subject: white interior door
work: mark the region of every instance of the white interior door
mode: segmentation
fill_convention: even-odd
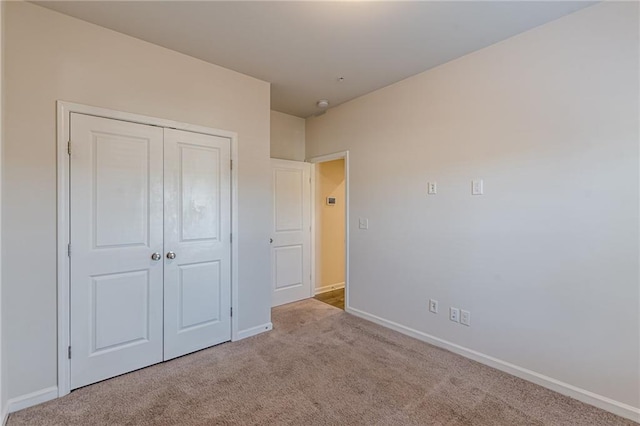
[[[271,251],[272,267],[272,305],[276,306],[311,297],[311,248],[310,239],[311,235],[310,226],[311,216],[310,163],[273,159],[271,160],[272,172],[273,204],[274,208]]]
[[[70,294],[71,390],[79,387],[230,340],[231,336],[231,257],[230,140],[225,138],[73,113],[70,122],[72,154],[70,158]]]
[[[163,133],[162,128],[78,114],[71,116],[70,133],[72,146],[70,183],[71,245],[70,269],[71,358],[71,389],[76,388],[162,361],[163,357],[163,261],[152,259],[152,253],[163,253]]]
[[[231,282],[230,261],[231,257],[230,224],[230,140],[225,138],[165,128],[164,144],[165,148],[165,266],[164,281],[165,285],[164,356],[166,360],[230,340],[231,336]]]

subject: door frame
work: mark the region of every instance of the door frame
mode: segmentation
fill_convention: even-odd
[[[311,240],[311,251],[312,255],[311,264],[312,282],[311,284],[312,288],[310,297],[315,297],[316,279],[316,232],[317,228],[316,223],[317,218],[316,213],[316,172],[317,164],[330,161],[344,159],[345,195],[345,286],[345,311],[350,313],[349,280],[350,275],[349,252],[350,241],[349,204],[350,189],[349,186],[349,150],[337,152],[313,157],[304,160],[314,165],[311,169],[311,213],[312,217],[311,224],[312,229]]]
[[[70,124],[71,112],[111,119],[222,137],[229,139],[232,164],[238,165],[238,133],[131,113],[57,100],[57,107],[57,242],[57,366],[58,398],[70,393],[70,360],[67,355],[70,343],[70,263],[67,251],[70,238],[70,167],[69,158]],[[238,167],[231,167],[231,233],[237,237],[231,243],[231,307],[238,307],[238,246],[237,242],[238,228]],[[238,340],[238,314],[231,316],[231,341]]]

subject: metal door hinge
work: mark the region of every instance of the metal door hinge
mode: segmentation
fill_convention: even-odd
[[[68,346],[68,359],[71,359],[71,346]]]
[[[234,308],[230,307],[230,315],[232,318],[233,314],[233,309]]]
[[[230,233],[230,243],[234,242],[233,241],[232,233]]]
[[[69,242],[68,247],[68,257],[72,256],[71,255],[71,245]]]
[[[233,160],[230,160],[230,169],[233,169]]]
[[[68,144],[68,155],[71,155],[71,142],[69,139]]]

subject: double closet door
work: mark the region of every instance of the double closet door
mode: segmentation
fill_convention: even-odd
[[[226,138],[80,114],[71,113],[70,174],[70,326],[71,390],[76,388],[230,340],[231,335],[230,306],[231,261],[230,238],[230,140]]]

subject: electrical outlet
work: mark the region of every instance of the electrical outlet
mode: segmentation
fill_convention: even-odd
[[[450,309],[450,320],[455,322],[459,322],[460,320],[460,311],[458,308],[452,307]]]
[[[460,323],[466,326],[470,326],[470,322],[471,314],[470,312],[465,310],[461,310],[460,313]]]
[[[368,219],[366,218],[359,218],[359,229],[367,230],[369,226]]]
[[[428,182],[427,185],[427,192],[429,195],[433,195],[437,194],[437,183],[435,182]]]
[[[438,301],[433,299],[429,299],[429,311],[433,313],[438,313]]]

